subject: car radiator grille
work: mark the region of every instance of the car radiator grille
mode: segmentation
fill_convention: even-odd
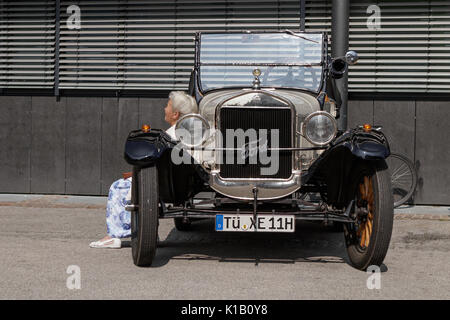
[[[223,135],[223,143],[225,148],[237,148],[241,150],[237,151],[231,151],[227,150],[222,152],[222,163],[220,167],[220,176],[223,178],[234,178],[238,179],[247,178],[286,179],[290,177],[292,173],[292,152],[286,151],[282,151],[278,152],[279,165],[275,175],[262,175],[261,168],[269,168],[271,163],[265,164],[261,164],[259,155],[256,164],[250,162],[248,157],[242,157],[242,150],[245,145],[251,143],[250,139],[247,135],[244,143],[236,138],[234,142],[227,141],[226,129],[231,129],[236,130],[241,128],[244,132],[249,129],[255,129],[257,134],[257,140],[261,139],[259,129],[267,129],[267,147],[271,149],[271,130],[275,129],[279,129],[279,148],[287,148],[292,147],[292,118],[291,109],[278,107],[272,108],[266,108],[250,107],[244,108],[224,107],[220,109],[220,128]],[[227,153],[229,158],[233,159],[232,163],[227,163]],[[266,155],[270,158],[272,154],[269,150]],[[238,156],[241,162],[245,159],[244,164],[239,164]]]

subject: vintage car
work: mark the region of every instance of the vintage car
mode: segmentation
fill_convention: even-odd
[[[147,126],[129,133],[125,147],[125,160],[133,166],[132,193],[131,203],[127,207],[132,216],[132,257],[137,266],[151,266],[157,249],[159,218],[174,218],[177,230],[187,230],[197,218],[215,218],[215,231],[220,232],[294,232],[296,220],[323,221],[326,226],[332,224],[343,232],[350,264],[363,271],[372,265],[381,266],[388,249],[393,225],[393,205],[390,176],[385,160],[390,154],[389,144],[379,127],[372,127],[368,124],[347,130],[337,129],[341,101],[335,80],[341,78],[358,59],[357,53],[351,50],[343,57],[329,57],[327,33],[298,33],[287,30],[283,32],[196,33],[195,44],[195,64],[190,79],[189,92],[198,101],[199,113],[183,116],[176,124],[176,139],[171,138],[165,131]],[[198,195],[208,193],[208,199],[198,199]]]

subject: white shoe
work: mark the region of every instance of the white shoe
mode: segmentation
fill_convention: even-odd
[[[98,241],[92,242],[88,245],[92,248],[113,248],[118,249],[116,248],[121,248],[121,240],[118,238],[112,238],[102,241]]]

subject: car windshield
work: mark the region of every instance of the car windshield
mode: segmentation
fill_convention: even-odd
[[[254,77],[252,73],[257,67],[261,72],[260,80],[262,87],[282,87],[306,89],[317,92],[320,87],[322,73],[323,35],[319,33],[287,33],[238,33],[216,34],[202,34],[200,42],[200,75],[201,87],[203,91],[220,88],[233,87],[251,87]]]

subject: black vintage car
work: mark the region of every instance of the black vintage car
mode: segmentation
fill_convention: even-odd
[[[199,113],[186,115],[177,122],[176,140],[161,129],[136,130],[130,133],[125,146],[125,160],[133,166],[132,202],[127,208],[132,214],[132,252],[134,263],[139,266],[151,265],[157,248],[159,218],[174,218],[176,227],[181,230],[187,230],[195,218],[214,218],[216,232],[294,232],[296,220],[319,220],[341,229],[344,233],[349,260],[354,267],[364,270],[371,265],[381,265],[387,252],[393,227],[393,204],[390,177],[385,160],[390,154],[388,142],[380,129],[366,125],[344,131],[338,129],[340,99],[335,83],[358,58],[356,52],[350,51],[343,57],[329,57],[326,33],[297,33],[287,31],[281,32],[200,33],[196,35],[195,65],[191,77],[189,91],[199,104]],[[210,191],[211,198],[199,200],[196,195]]]

